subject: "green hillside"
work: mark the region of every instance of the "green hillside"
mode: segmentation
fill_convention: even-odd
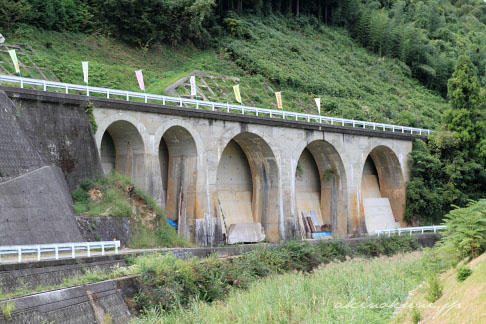
[[[81,61],[90,61],[90,85],[139,91],[134,73],[135,69],[143,69],[148,93],[165,94],[165,88],[180,78],[195,70],[218,75],[240,78],[243,104],[272,108],[276,108],[275,91],[283,91],[284,109],[305,112],[317,112],[313,99],[316,95],[322,98],[323,114],[341,117],[435,128],[440,120],[440,114],[447,106],[442,97],[425,88],[409,76],[410,72],[406,65],[396,60],[381,58],[364,49],[351,38],[346,30],[321,24],[317,26],[297,24],[295,20],[281,17],[259,18],[255,16],[246,16],[237,20],[236,32],[231,36],[222,37],[213,49],[198,49],[192,45],[135,47],[106,36],[46,31],[25,26],[5,35],[8,43],[28,43],[38,55],[31,58],[38,66],[47,67],[63,82],[82,83]],[[232,87],[237,81],[210,79],[205,80],[213,91],[204,93],[209,100],[235,103]],[[13,72],[9,59],[3,54],[4,67]],[[31,71],[24,71],[24,76],[40,77]],[[178,93],[183,95],[186,90],[182,89]]]

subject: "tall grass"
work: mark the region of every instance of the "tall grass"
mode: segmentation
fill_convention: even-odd
[[[132,324],[186,324],[193,323],[206,324],[291,323],[348,323],[370,323],[377,324],[386,322],[395,309],[418,283],[422,281],[424,264],[421,260],[421,252],[373,259],[359,259],[342,263],[333,263],[317,270],[313,274],[295,273],[275,275],[254,284],[246,291],[238,290],[232,291],[227,301],[210,304],[199,302],[193,303],[189,309],[180,309],[167,313],[153,309],[143,317],[133,320]]]

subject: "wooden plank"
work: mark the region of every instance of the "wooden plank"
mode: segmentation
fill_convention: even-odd
[[[316,229],[313,223],[313,221],[311,217],[307,216],[306,215],[306,219],[312,233],[315,233],[316,231]]]

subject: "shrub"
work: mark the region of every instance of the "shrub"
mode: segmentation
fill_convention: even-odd
[[[415,304],[412,309],[412,323],[414,324],[418,324],[420,322],[421,318],[421,313]]]
[[[428,276],[428,278],[426,284],[426,295],[425,297],[428,301],[433,303],[441,297],[443,293],[443,287],[440,281],[440,278],[438,274],[434,273],[433,273]]]
[[[341,242],[321,242],[316,246],[320,254],[323,259],[323,262],[330,262],[334,260],[345,261],[347,256],[352,257],[353,253],[349,246]]]
[[[456,276],[457,280],[461,282],[465,280],[472,274],[472,270],[466,266],[462,265],[457,268],[457,274]]]
[[[380,240],[376,239],[369,239],[364,242],[360,243],[356,246],[356,249],[357,253],[366,257],[376,257],[381,255],[384,254],[385,250],[382,244],[380,244]]]
[[[316,267],[322,262],[322,258],[317,249],[316,249],[308,243],[295,241],[288,241],[281,247],[281,251],[285,254],[284,270],[293,270],[304,271],[308,272],[312,270]]]
[[[1,304],[0,305],[0,309],[5,319],[8,321],[12,318],[12,312],[14,311],[15,307],[15,302],[5,302]]]
[[[464,208],[457,208],[445,216],[446,220],[444,224],[447,226],[446,236],[442,240],[443,245],[450,245],[459,252],[459,258],[471,257],[475,258],[485,251],[486,247],[486,200],[481,200],[478,202],[470,202],[468,206]]]

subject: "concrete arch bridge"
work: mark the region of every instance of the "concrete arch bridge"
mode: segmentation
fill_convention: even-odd
[[[346,237],[403,224],[406,184],[409,179],[408,158],[414,139],[422,137],[417,135],[303,122],[202,110],[93,98],[94,113],[98,127],[96,141],[105,173],[113,168],[133,179],[136,184],[148,192],[165,210],[167,217],[178,222],[180,234],[201,245],[222,243],[224,236],[230,237],[234,231],[251,231],[261,226],[268,241],[274,242],[300,235],[305,227],[310,226],[302,216],[311,216],[317,232],[321,229],[331,232],[334,237]]]

